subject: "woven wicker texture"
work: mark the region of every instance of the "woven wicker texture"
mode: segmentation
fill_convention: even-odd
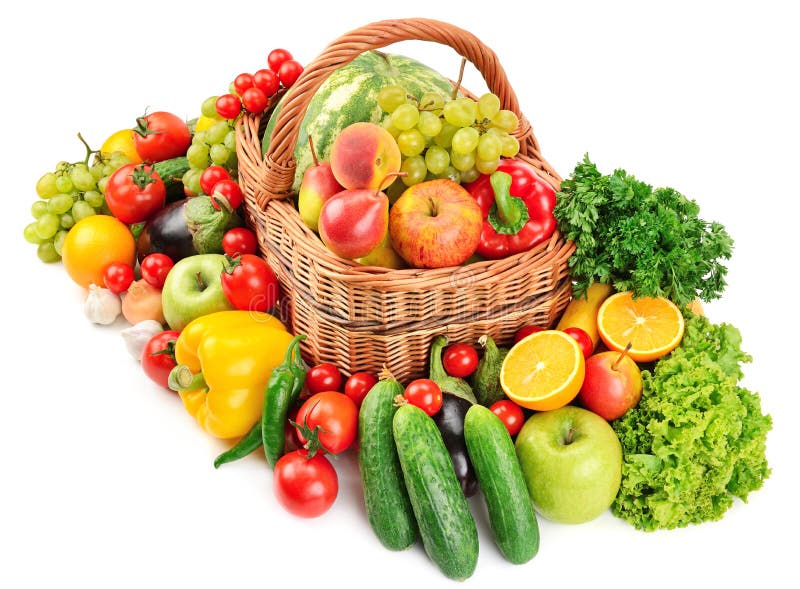
[[[531,250],[498,261],[483,261],[452,268],[394,270],[364,266],[334,256],[300,218],[291,197],[295,168],[293,153],[302,120],[311,98],[331,73],[365,51],[408,40],[430,41],[448,45],[471,62],[485,79],[488,88],[500,98],[502,108],[514,111],[521,121],[515,135],[521,143],[518,158],[531,164],[545,180],[558,189],[561,178],[542,157],[532,128],[520,111],[518,101],[494,52],[472,34],[450,24],[427,19],[387,20],[364,26],[335,40],[304,70],[281,107],[267,153],[261,154],[261,135],[266,122],[254,114],[242,118],[237,127],[237,154],[248,222],[256,229],[261,252],[275,271],[285,292],[284,317],[295,333],[307,333],[302,352],[307,363],[334,362],[347,374],[360,370],[376,372],[385,364],[402,382],[425,374],[429,344],[435,335],[446,334],[451,340],[473,343],[485,333],[501,343],[508,343],[523,324],[551,325],[568,302],[571,293],[567,261],[574,247],[556,232],[549,241]]]

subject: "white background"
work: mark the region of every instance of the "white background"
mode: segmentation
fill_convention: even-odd
[[[746,367],[746,386],[758,391],[775,422],[766,449],[774,474],[746,505],[738,501],[722,521],[664,533],[642,533],[607,513],[591,523],[570,527],[541,520],[540,555],[522,567],[504,562],[493,544],[480,501],[473,501],[482,547],[476,573],[466,584],[473,587],[548,586],[777,586],[795,559],[798,386],[796,377],[797,313],[798,114],[797,65],[800,47],[790,3],[618,3],[530,2],[525,14],[508,3],[482,4],[404,1],[399,3],[328,2],[321,8],[306,2],[194,2],[189,10],[168,2],[17,4],[14,16],[4,16],[2,118],[3,213],[2,217],[4,321],[0,413],[2,480],[0,484],[0,587],[273,587],[285,582],[314,586],[449,586],[419,546],[400,554],[383,549],[367,525],[353,453],[336,460],[342,489],[334,507],[319,520],[290,517],[275,501],[266,463],[254,457],[214,471],[211,461],[226,445],[202,433],[174,395],[151,384],[126,352],[118,333],[122,326],[93,327],[82,316],[83,291],[72,284],[59,264],[44,266],[22,237],[37,178],[62,159],[82,159],[78,130],[96,147],[114,130],[131,126],[145,108],[195,117],[205,96],[222,93],[236,73],[263,68],[268,50],[285,46],[306,64],[339,34],[375,20],[416,16],[439,18],[469,29],[497,52],[549,161],[566,176],[586,151],[605,173],[619,166],[654,185],[670,185],[700,202],[703,218],[722,222],[737,242],[725,296],[705,308],[712,319],[738,325],[754,362]],[[460,59],[449,49],[418,43],[394,47],[455,77]],[[468,71],[465,87],[482,90],[477,74]]]

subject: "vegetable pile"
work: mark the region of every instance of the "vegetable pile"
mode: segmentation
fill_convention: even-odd
[[[761,412],[759,395],[738,385],[743,375],[741,364],[752,359],[740,349],[741,334],[730,324],[714,324],[700,316],[687,316],[685,337],[677,349],[657,363],[654,371],[643,371],[643,392],[640,404],[613,424],[623,447],[623,475],[621,489],[612,507],[614,514],[643,530],[683,527],[689,524],[720,519],[731,506],[735,496],[745,501],[749,493],[760,488],[770,472],[765,455],[766,436],[771,427],[771,418]]]

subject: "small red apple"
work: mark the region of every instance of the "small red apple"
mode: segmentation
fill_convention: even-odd
[[[436,268],[460,265],[473,255],[478,245],[482,226],[481,209],[475,200],[460,184],[448,179],[437,179],[418,183],[408,188],[392,206],[389,217],[389,229],[394,249],[410,265],[417,268]]]
[[[355,190],[343,190],[324,201],[319,215],[319,234],[325,245],[338,256],[349,259],[361,258],[374,250],[384,239],[388,230],[389,202],[385,193],[371,189],[357,189]]]
[[[627,350],[622,352],[612,351],[602,352],[592,355],[586,360],[584,381],[579,394],[579,399],[583,406],[607,420],[611,421],[620,417],[631,408],[636,406],[640,400],[642,392],[642,382],[640,369],[637,365],[627,354]]]

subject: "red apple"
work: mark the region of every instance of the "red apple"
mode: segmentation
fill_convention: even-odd
[[[349,259],[361,258],[374,250],[384,239],[388,228],[389,202],[385,193],[371,189],[357,189],[355,190],[343,190],[326,200],[322,206],[319,218],[319,233],[322,240],[329,249],[338,256]]]
[[[408,188],[392,206],[389,217],[389,229],[394,249],[410,265],[417,268],[432,268],[447,267],[462,264],[474,254],[479,242],[482,224],[481,210],[474,198],[459,184],[448,179],[437,179],[419,183]]]
[[[625,352],[608,351],[595,354],[586,360],[584,381],[579,394],[579,398],[583,406],[607,420],[611,421],[620,417],[629,409],[636,406],[640,400],[642,392],[642,382],[640,369],[637,365]]]

